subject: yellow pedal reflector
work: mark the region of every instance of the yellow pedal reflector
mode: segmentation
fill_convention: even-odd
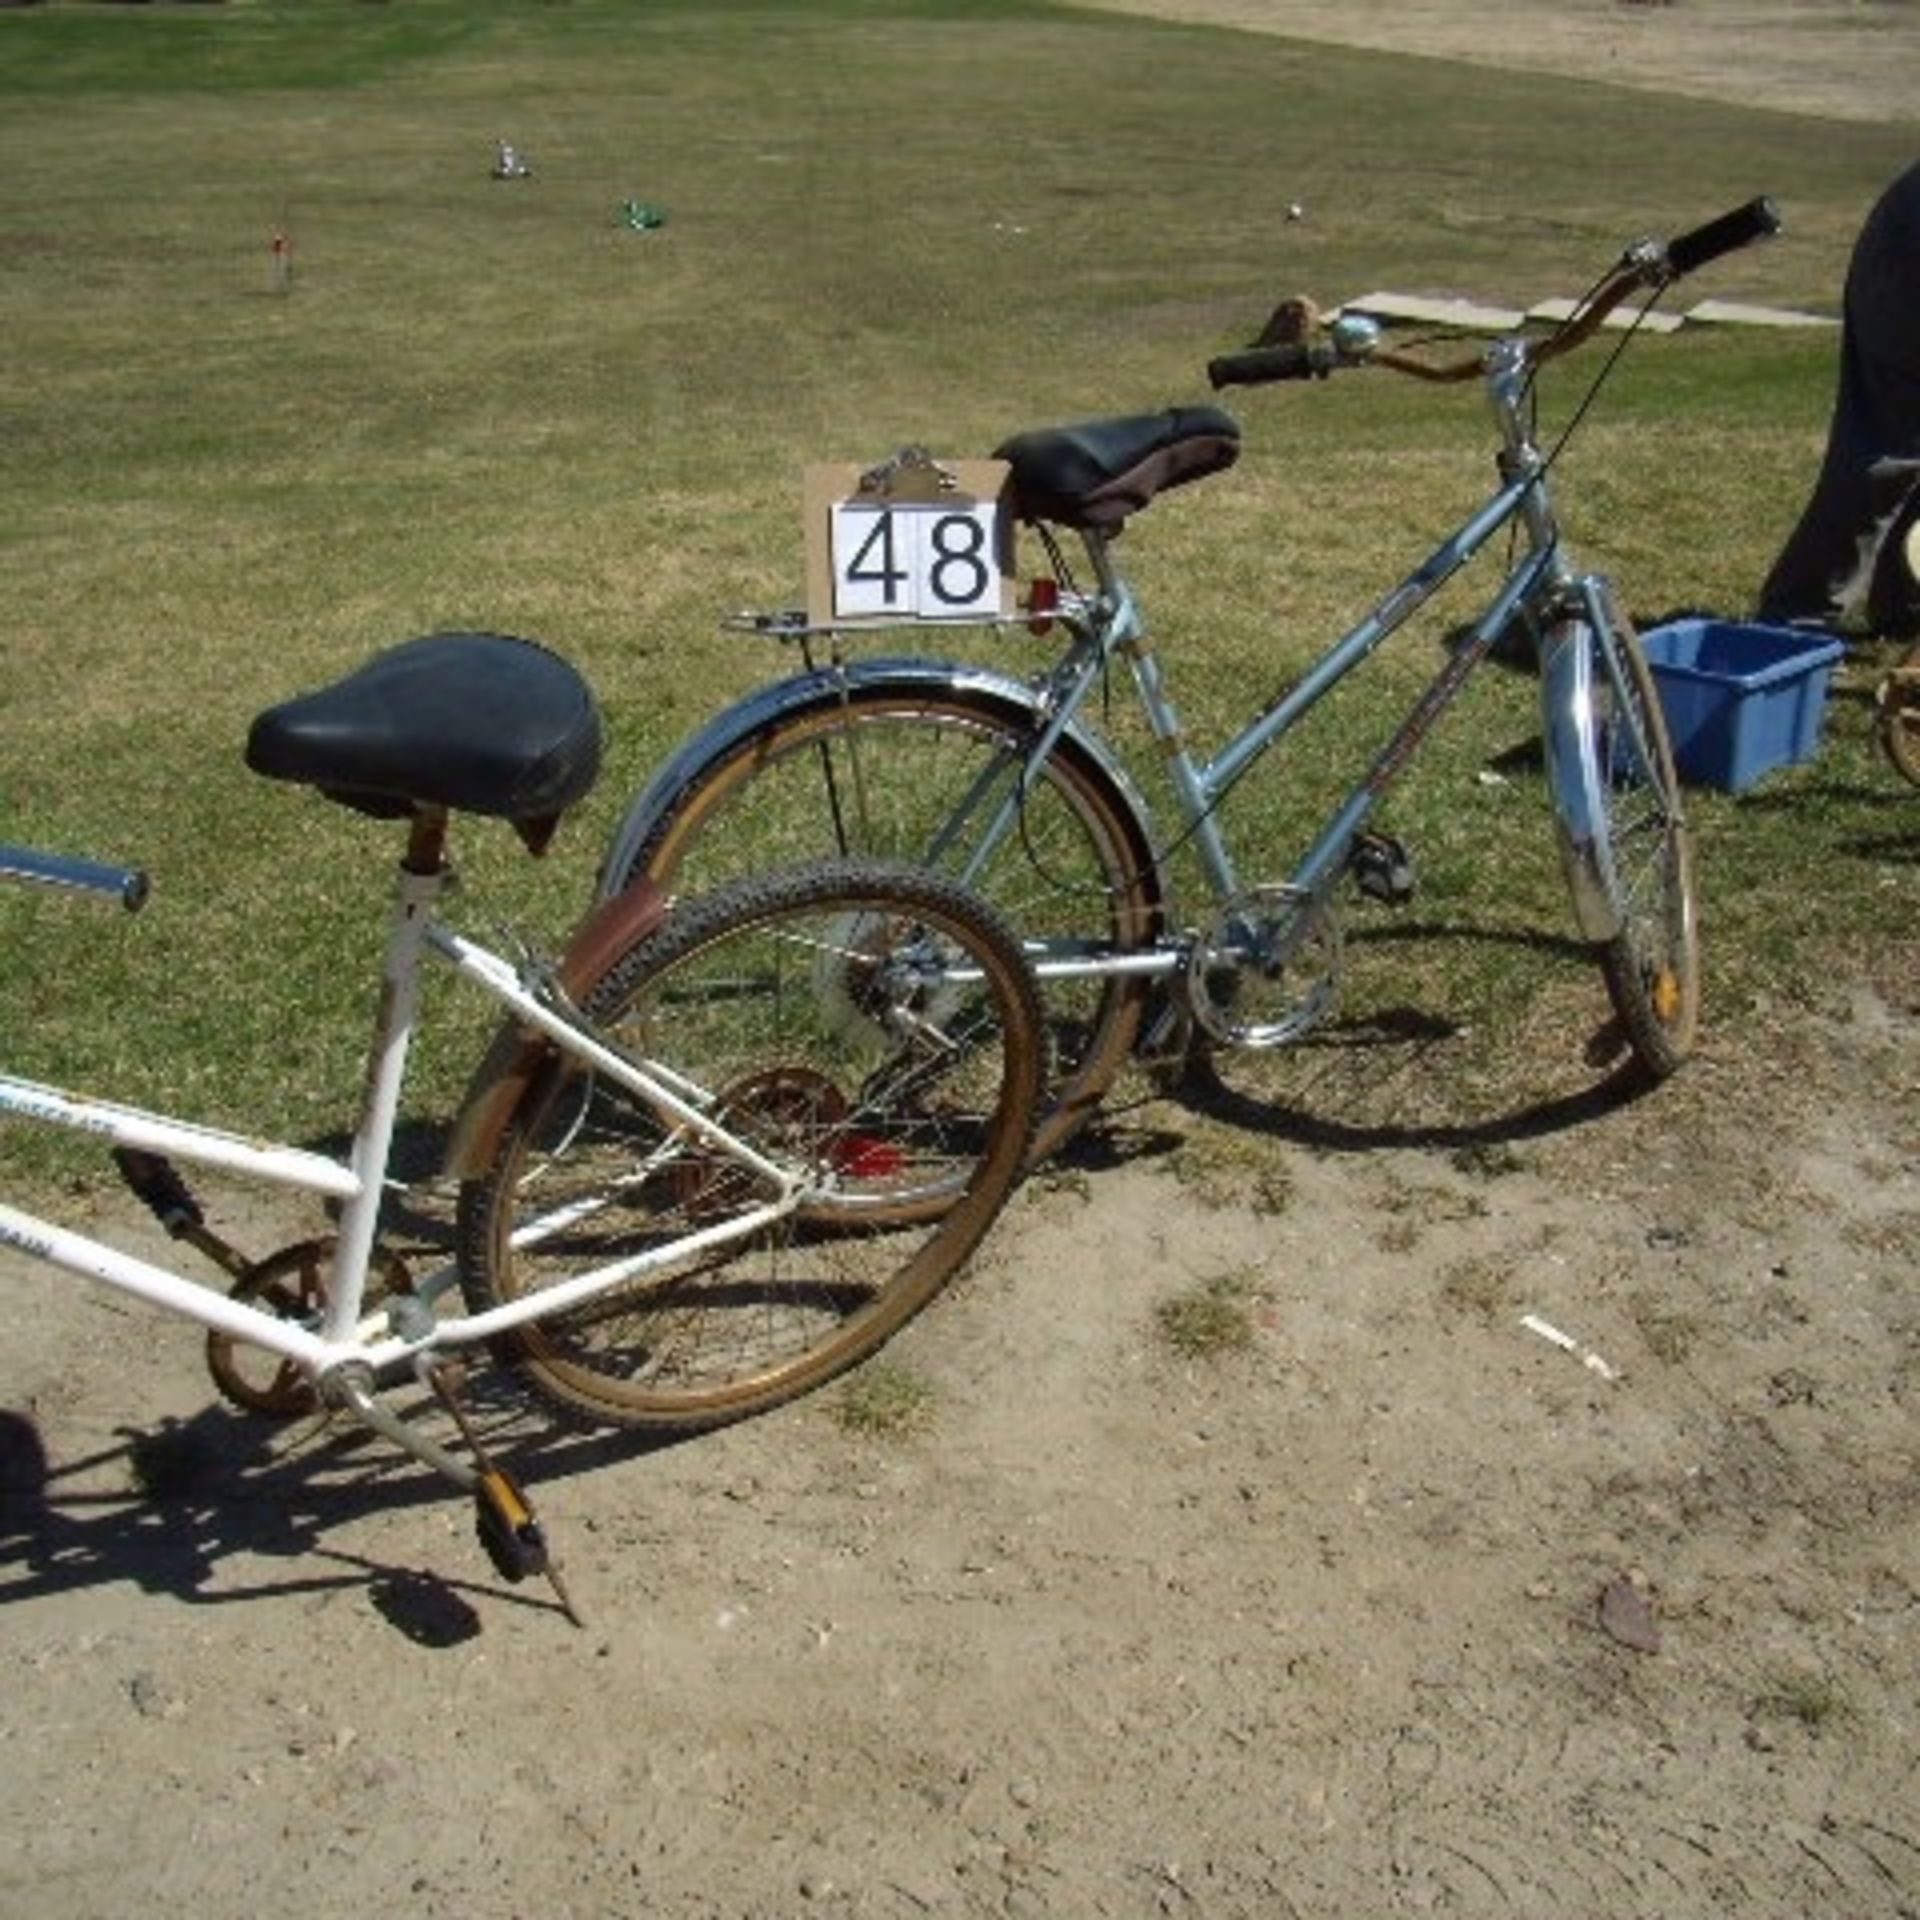
[[[1665,1024],[1670,1024],[1678,1017],[1681,1010],[1682,994],[1679,978],[1671,968],[1662,968],[1654,981],[1651,999],[1658,1018]]]

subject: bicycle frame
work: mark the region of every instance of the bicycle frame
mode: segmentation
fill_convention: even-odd
[[[1192,840],[1215,903],[1243,898],[1243,882],[1217,812],[1230,790],[1253,765],[1507,528],[1518,525],[1526,542],[1472,628],[1325,820],[1281,892],[1297,904],[1286,932],[1264,937],[1263,959],[1283,962],[1312,931],[1316,908],[1331,892],[1383,796],[1506,627],[1526,608],[1544,624],[1581,618],[1600,636],[1606,674],[1619,686],[1622,671],[1605,637],[1609,588],[1598,576],[1573,574],[1562,550],[1543,458],[1527,423],[1531,344],[1517,337],[1494,342],[1468,368],[1485,386],[1500,435],[1499,485],[1483,504],[1255,720],[1205,761],[1190,751],[1146,634],[1144,619],[1103,532],[1081,533],[1094,577],[1087,592],[1063,592],[1047,614],[1069,632],[1069,646],[1050,668],[1031,682],[983,668],[897,658],[812,665],[810,641],[823,632],[800,616],[741,616],[737,624],[809,647],[809,672],[759,689],[693,735],[629,807],[602,866],[603,898],[629,873],[650,831],[691,780],[762,728],[790,714],[876,684],[950,688],[991,701],[1027,736],[1016,781],[989,766],[921,858],[965,846],[953,876],[974,887],[1019,828],[1024,798],[1050,757],[1070,744],[1118,798],[1136,835],[1135,858],[1158,906],[1164,893],[1158,869],[1173,849]],[[1601,801],[1579,748],[1595,670],[1583,648],[1557,646],[1550,630],[1543,647],[1542,680],[1548,779],[1570,850],[1569,876],[1579,930],[1591,941],[1609,941],[1620,930]],[[1181,816],[1169,837],[1154,834],[1145,802],[1120,759],[1081,714],[1116,653],[1124,656],[1149,728],[1162,750]],[[1166,979],[1190,965],[1192,938],[1167,936],[1118,952],[1072,940],[1027,940],[1030,963],[1041,982],[1090,977]],[[1031,624],[1024,614],[982,624],[1009,628]]]
[[[360,1120],[345,1161],[0,1075],[0,1119],[9,1116],[98,1136],[113,1147],[180,1158],[337,1201],[341,1208],[324,1314],[318,1328],[287,1320],[99,1240],[0,1202],[0,1245],[82,1275],[294,1363],[321,1389],[461,1483],[470,1485],[473,1472],[377,1406],[370,1390],[379,1377],[408,1362],[417,1368],[442,1349],[471,1345],[567,1308],[689,1254],[752,1235],[804,1203],[808,1191],[792,1175],[710,1117],[714,1096],[658,1061],[636,1059],[608,1045],[574,1016],[555,987],[441,924],[434,911],[452,876],[436,858],[425,872],[408,859],[397,880]],[[679,1123],[670,1141],[692,1139],[736,1159],[770,1187],[765,1205],[480,1314],[440,1321],[431,1307],[447,1276],[434,1276],[421,1294],[398,1297],[367,1313],[366,1283],[416,1015],[421,968],[428,955],[445,964],[567,1055],[625,1087]],[[119,892],[100,878],[112,871],[44,860],[33,872],[16,857],[0,864],[9,874]],[[534,1221],[519,1230],[522,1241],[555,1229],[559,1221]],[[629,1177],[637,1183],[656,1169],[642,1162]]]
[[[1309,906],[1322,901],[1345,870],[1352,846],[1392,783],[1505,629],[1523,608],[1596,614],[1602,583],[1570,572],[1563,554],[1542,458],[1526,422],[1528,359],[1525,343],[1515,337],[1489,347],[1482,371],[1502,440],[1499,489],[1254,720],[1204,762],[1191,752],[1150,645],[1134,594],[1115,564],[1108,535],[1090,531],[1081,536],[1095,574],[1095,591],[1062,613],[1079,635],[1045,683],[1045,724],[1027,755],[1021,779],[960,876],[969,884],[1017,822],[1021,794],[1070,725],[1114,654],[1125,656],[1149,729],[1161,748],[1180,809],[1180,838],[1192,841],[1217,902],[1239,898],[1244,887],[1217,810],[1241,777],[1505,529],[1518,522],[1527,543],[1474,625],[1329,816],[1283,888]],[[1039,957],[1035,969],[1042,979],[1137,973],[1168,975],[1184,964],[1181,954],[1164,950],[1112,958]],[[1615,930],[1603,889],[1576,888],[1583,932],[1604,939]],[[1576,818],[1583,809],[1549,727],[1547,748],[1557,804]]]

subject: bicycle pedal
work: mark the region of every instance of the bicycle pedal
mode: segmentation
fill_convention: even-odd
[[[491,1468],[480,1475],[475,1490],[477,1534],[495,1568],[504,1578],[516,1584],[530,1577],[548,1576],[552,1569],[546,1534],[518,1485],[501,1469]]]
[[[1391,906],[1404,906],[1414,897],[1417,883],[1411,855],[1403,843],[1393,836],[1371,832],[1360,835],[1352,850],[1349,863],[1357,888],[1365,896]]]
[[[1160,988],[1150,1003],[1134,1051],[1138,1066],[1157,1082],[1168,1076],[1177,1080],[1182,1073],[1193,1039],[1193,1022],[1190,1010],[1179,997]]]

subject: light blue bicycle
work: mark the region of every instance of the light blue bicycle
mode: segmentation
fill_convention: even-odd
[[[1773,204],[1761,198],[1671,242],[1631,245],[1566,322],[1544,339],[1515,335],[1443,366],[1385,347],[1370,321],[1294,315],[1294,334],[1211,363],[1216,388],[1384,367],[1428,380],[1480,380],[1499,432],[1498,483],[1490,497],[1238,735],[1204,758],[1186,740],[1114,540],[1164,490],[1220,472],[1238,457],[1238,426],[1211,405],[1020,434],[1003,445],[1016,512],[1036,530],[1053,564],[1045,616],[1067,645],[1036,678],[924,658],[842,659],[838,631],[797,614],[754,617],[755,629],[806,649],[807,670],[757,690],[690,737],[625,813],[604,860],[600,885],[611,896],[642,873],[665,885],[701,884],[807,853],[860,850],[947,871],[995,903],[1022,933],[1042,984],[1054,1055],[1052,1095],[1035,1150],[1054,1149],[1089,1115],[1146,1030],[1153,1050],[1281,1046],[1310,1030],[1332,1004],[1339,963],[1335,894],[1346,880],[1389,898],[1406,886],[1401,850],[1372,826],[1378,806],[1434,724],[1503,637],[1525,630],[1537,641],[1545,769],[1576,925],[1601,966],[1624,1037],[1653,1076],[1673,1072],[1694,1044],[1700,990],[1688,833],[1662,713],[1638,640],[1607,580],[1575,567],[1562,540],[1551,488],[1554,454],[1536,441],[1533,400],[1538,369],[1586,343],[1616,308],[1778,228]],[[1225,805],[1254,765],[1482,550],[1511,533],[1513,548],[1491,597],[1425,691],[1393,725],[1282,878],[1249,878],[1228,836]],[[1169,776],[1179,817],[1159,834],[1133,780],[1089,719],[1089,701],[1123,661]],[[1206,877],[1203,903],[1175,899],[1168,856],[1190,845]],[[1067,559],[1066,535],[1084,550],[1084,576]]]

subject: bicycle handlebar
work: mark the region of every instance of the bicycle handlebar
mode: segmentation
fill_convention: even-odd
[[[1574,316],[1552,335],[1529,346],[1529,356],[1536,365],[1579,348],[1627,295],[1640,288],[1662,288],[1718,258],[1779,231],[1783,222],[1776,204],[1769,196],[1760,196],[1664,243],[1643,242],[1627,249],[1614,270]],[[1255,348],[1210,359],[1207,370],[1212,387],[1261,384],[1294,379],[1324,378],[1341,368],[1373,363],[1429,381],[1450,382],[1478,377],[1485,366],[1480,353],[1445,362],[1427,361],[1395,350],[1369,347],[1345,352],[1335,339]]]
[[[1781,231],[1782,221],[1777,205],[1768,195],[1759,197],[1667,242],[1663,251],[1669,278],[1677,280],[1720,257]]]
[[[56,887],[114,898],[129,912],[138,912],[147,900],[150,889],[148,877],[144,871],[40,852],[22,847],[0,844],[0,880]]]
[[[1210,384],[1216,389],[1232,385],[1250,385],[1302,378],[1325,378],[1339,366],[1359,363],[1343,359],[1331,343],[1317,344],[1291,343],[1265,348],[1255,348],[1209,360],[1207,370]]]

